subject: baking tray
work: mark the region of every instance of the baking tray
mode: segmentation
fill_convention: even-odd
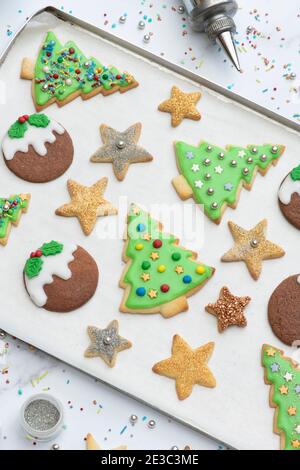
[[[122,95],[117,93],[105,98],[100,95],[84,102],[79,98],[62,108],[53,105],[46,110],[47,114],[62,123],[71,134],[75,148],[74,163],[65,175],[55,181],[42,185],[26,183],[13,175],[0,159],[1,195],[27,191],[33,195],[29,213],[23,216],[19,227],[12,230],[8,245],[1,252],[0,290],[4,293],[0,310],[0,326],[13,335],[82,370],[121,391],[186,424],[235,448],[246,449],[278,449],[280,438],[272,433],[274,410],[268,406],[269,387],[264,384],[260,358],[260,346],[266,342],[283,347],[273,334],[268,324],[266,311],[269,295],[282,279],[299,271],[298,232],[283,219],[277,204],[277,189],[282,179],[298,161],[299,136],[297,124],[236,95],[180,67],[51,7],[35,13],[21,29],[0,58],[0,78],[7,88],[7,104],[3,108],[0,130],[2,135],[19,114],[34,112],[29,83],[18,78],[22,57],[35,57],[47,30],[53,30],[62,42],[73,38],[84,53],[132,72],[140,83],[139,87]],[[127,201],[141,204],[164,223],[166,231],[171,231],[181,238],[181,245],[201,253],[198,259],[217,268],[215,276],[200,292],[189,299],[189,311],[167,320],[158,315],[120,314],[119,307],[123,292],[117,285],[123,268],[121,260]],[[265,179],[258,175],[251,192],[243,191],[237,211],[228,209],[219,227],[203,217],[201,211],[189,202],[181,202],[171,184],[171,179],[178,175],[172,141],[181,140],[197,145],[202,138],[222,147],[229,143],[244,146],[249,144],[282,143],[288,147],[277,168],[271,168]],[[95,257],[100,269],[100,285],[93,299],[79,310],[65,315],[51,313],[35,307],[28,297],[22,284],[22,267],[31,250],[52,238],[64,241],[69,240],[86,248]],[[196,386],[191,397],[181,403],[177,398],[173,381],[150,372],[154,363],[170,355],[172,335],[181,334],[194,348],[211,340],[217,344],[209,365],[219,383],[214,390]],[[232,220],[245,227],[251,227],[264,217],[269,219],[269,238],[285,247],[288,254],[284,258],[264,263],[263,274],[257,284],[253,281],[242,263],[222,264],[219,257],[233,244],[226,222]],[[140,142],[155,158],[152,163],[132,165],[123,184],[116,180],[110,165],[89,163],[89,156],[100,146],[99,127],[102,122],[121,130],[138,121],[144,125]],[[119,216],[100,219],[93,234],[89,238],[82,235],[77,219],[63,219],[54,215],[55,209],[69,200],[65,182],[70,177],[84,184],[91,184],[103,176],[110,177],[106,198],[119,207]],[[86,359],[83,354],[89,342],[86,332],[87,325],[105,326],[113,317],[119,320],[121,334],[133,342],[133,348],[119,354],[116,368],[110,369],[99,359]],[[217,298],[219,289],[226,284],[238,295],[250,295],[253,300],[247,309],[248,325],[246,329],[232,328],[220,335],[217,331],[215,318],[204,312],[204,306]],[[169,115],[157,112],[157,105],[169,96],[172,84],[190,92],[201,87],[202,95],[199,107],[203,117],[200,122],[185,121],[176,129],[171,128]],[[196,228],[193,234],[183,230],[182,210],[194,208],[190,216]],[[166,205],[173,208],[177,227],[169,227],[166,214],[162,210]],[[103,234],[110,229],[120,236],[103,240]],[[293,350],[285,346],[286,353],[291,355]]]

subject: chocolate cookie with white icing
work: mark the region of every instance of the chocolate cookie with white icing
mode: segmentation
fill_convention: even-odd
[[[300,230],[300,165],[298,165],[285,177],[280,186],[278,194],[278,198],[279,206],[283,214],[288,221],[298,229]]]

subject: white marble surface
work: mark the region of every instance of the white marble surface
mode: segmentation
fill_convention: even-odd
[[[240,10],[237,17],[238,29],[237,39],[244,73],[239,75],[227,64],[223,64],[223,56],[216,46],[211,46],[205,38],[191,32],[186,24],[185,15],[179,15],[176,10],[181,1],[149,1],[131,0],[125,4],[123,0],[106,1],[88,0],[84,2],[72,1],[59,2],[53,0],[51,4],[141,45],[144,32],[151,33],[151,43],[144,47],[195,70],[207,77],[292,119],[300,120],[299,81],[287,79],[292,72],[300,76],[299,60],[300,44],[299,34],[300,10],[298,2],[291,2],[283,12],[282,3],[277,0],[240,0]],[[63,401],[66,412],[66,428],[56,440],[63,449],[84,449],[84,437],[87,432],[93,432],[102,448],[111,448],[120,444],[127,444],[129,448],[160,449],[176,445],[181,448],[188,444],[197,449],[219,448],[218,444],[164,417],[99,383],[80,372],[16,340],[6,337],[8,354],[0,356],[0,424],[1,430],[0,449],[22,449],[49,448],[53,443],[39,444],[24,438],[18,424],[18,413],[22,402],[29,396],[40,391],[52,393]],[[1,48],[3,48],[29,14],[50,2],[40,0],[32,1],[9,0],[0,2],[0,28]],[[137,23],[144,15],[147,26],[143,33],[137,29]],[[129,422],[129,416],[133,413],[139,416],[138,422],[133,428]],[[149,419],[155,419],[158,425],[151,431],[147,426]],[[118,21],[119,16],[127,12],[127,22],[121,26]],[[0,354],[4,345],[0,343]]]

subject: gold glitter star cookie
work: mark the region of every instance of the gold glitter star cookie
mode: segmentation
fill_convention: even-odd
[[[253,279],[257,280],[261,274],[262,266],[262,261],[265,260],[275,259],[285,255],[285,251],[279,246],[271,242],[266,239],[267,221],[265,218],[250,230],[246,230],[232,222],[228,222],[229,228],[234,239],[235,243],[234,247],[224,254],[221,260],[225,262],[244,261]]]
[[[89,235],[93,230],[97,221],[97,218],[101,216],[117,214],[117,209],[112,206],[110,202],[106,201],[103,197],[105,191],[109,180],[105,177],[89,187],[80,184],[73,180],[68,180],[67,184],[69,193],[71,197],[71,202],[62,206],[55,211],[56,215],[67,217],[77,217],[85,235]]]
[[[131,163],[135,163],[151,161],[153,160],[153,156],[143,148],[137,145],[137,143],[140,137],[142,127],[141,123],[136,123],[123,132],[120,132],[104,124],[100,126],[100,133],[104,145],[97,150],[92,156],[90,160],[95,163],[113,163],[113,167],[116,178],[120,181],[124,179]]]
[[[176,391],[179,399],[182,400],[186,399],[192,393],[193,387],[196,384],[211,388],[216,387],[216,381],[212,373],[208,367],[207,363],[213,353],[214,345],[213,341],[194,350],[178,335],[173,336],[172,353],[172,357],[157,363],[152,368],[153,372],[176,380]]]
[[[186,93],[182,92],[177,86],[173,86],[171,92],[171,98],[165,101],[159,105],[158,109],[163,112],[167,112],[171,114],[172,120],[172,126],[177,127],[185,118],[190,119],[197,121],[201,119],[201,116],[196,107],[197,102],[201,99],[201,92]]]
[[[123,350],[131,348],[132,343],[119,335],[119,326],[118,321],[114,320],[104,329],[101,329],[97,327],[93,326],[89,326],[87,330],[91,343],[84,355],[88,358],[99,357],[103,359],[109,367],[114,367],[116,362],[117,354]]]
[[[98,450],[102,450],[92,434],[88,433],[86,437],[86,450],[91,450],[93,451]],[[111,450],[127,450],[127,446],[126,445],[122,445],[118,447]]]
[[[247,325],[247,321],[244,315],[244,309],[252,299],[248,296],[244,297],[233,296],[227,287],[223,287],[220,292],[219,298],[215,304],[209,304],[205,307],[207,312],[216,316],[218,321],[218,331],[221,333],[231,325],[236,325],[241,327],[245,327]]]

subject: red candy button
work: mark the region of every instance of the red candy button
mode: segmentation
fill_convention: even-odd
[[[169,285],[165,284],[162,284],[160,288],[161,292],[166,293],[168,292],[170,288]]]
[[[162,241],[158,239],[157,239],[155,240],[154,240],[153,245],[154,249],[155,247],[156,249],[161,247],[162,245]]]

